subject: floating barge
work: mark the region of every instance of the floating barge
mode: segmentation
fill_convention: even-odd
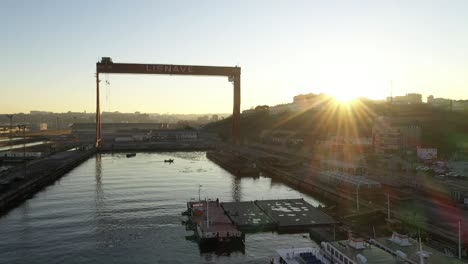
[[[331,217],[308,203],[303,199],[282,199],[278,200],[266,200],[220,203],[218,200],[214,201],[204,201],[188,202],[186,215],[189,217],[189,222],[194,230],[199,241],[205,243],[244,242],[245,238],[244,232],[255,232],[276,231],[282,233],[289,233],[306,232],[313,227],[319,227],[332,226],[339,223]]]
[[[221,205],[232,222],[235,225],[240,229],[244,231],[256,232],[259,231],[270,231],[275,230],[276,226],[275,221],[271,218],[263,211],[252,201],[245,201],[243,202],[226,202],[221,204]]]
[[[215,201],[207,201],[187,202],[187,210],[190,220],[194,226],[196,234],[200,243],[203,244],[230,243],[243,243],[245,239],[245,235],[234,225],[226,214],[224,210],[220,205],[219,200]]]

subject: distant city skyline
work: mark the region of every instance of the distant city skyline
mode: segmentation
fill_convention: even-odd
[[[114,111],[101,111],[101,113],[115,113],[130,114],[137,113],[153,115],[198,115],[196,116],[205,115],[231,115],[233,112],[215,112],[193,113],[188,112],[186,113],[182,113],[160,112],[151,112],[135,111],[127,112],[116,110]],[[92,114],[96,111],[76,111],[68,110],[60,112],[56,112],[45,110],[41,110],[36,109],[23,112],[16,112],[12,114],[35,114],[33,112],[40,112],[56,114],[74,113],[85,114]],[[421,98],[423,103],[427,103],[427,97],[432,96],[437,99],[441,98],[443,99],[456,101],[459,100],[468,100],[468,99],[458,98],[446,98],[440,97],[433,95],[429,95]],[[388,101],[389,96],[385,98],[379,98],[375,99],[364,97],[359,98],[365,98],[377,101],[384,101],[382,102]],[[393,97],[401,97],[412,93],[405,93],[403,94],[393,94]],[[271,106],[280,105],[286,103],[292,103],[293,98],[289,101],[277,104],[269,105],[267,106]],[[243,109],[244,110],[252,109],[258,106],[267,104],[258,104],[258,105]],[[320,94],[318,93],[308,93],[311,94]],[[8,114],[6,113],[0,113],[1,114]]]
[[[468,2],[464,1],[310,1],[240,1],[235,2],[201,1],[194,2],[140,1],[97,1],[64,2],[48,1],[7,1],[0,4],[0,17],[2,41],[0,45],[0,78],[1,96],[0,113],[26,113],[34,109],[57,112],[95,112],[95,64],[101,56],[110,56],[116,62],[187,64],[242,67],[241,110],[261,105],[272,105],[291,102],[294,95],[312,93],[326,93],[340,98],[363,97],[383,100],[391,94],[390,81],[393,80],[393,96],[419,92],[425,101],[428,96],[456,99],[468,99],[468,16]],[[122,75],[102,75],[101,97],[102,111],[139,112],[147,113],[166,112],[179,114],[192,113],[232,113],[232,84],[225,78],[201,77]],[[111,85],[105,85],[107,79]]]

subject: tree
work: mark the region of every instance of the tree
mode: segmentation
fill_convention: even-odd
[[[260,112],[268,112],[269,110],[269,106],[267,105],[260,105],[255,107],[255,111]]]

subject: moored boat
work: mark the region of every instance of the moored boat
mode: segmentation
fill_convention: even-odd
[[[355,238],[350,232],[347,240],[343,240],[330,242],[321,242],[322,251],[327,259],[332,263],[341,264],[359,264],[363,263],[388,264],[396,264],[402,262],[390,253],[382,249],[372,245],[369,242],[362,238]]]
[[[381,237],[370,239],[370,243],[392,254],[403,261],[410,264],[431,263],[458,264],[467,263],[455,257],[457,252],[454,252],[446,248],[444,253],[422,242],[420,238],[416,239],[412,238],[407,235],[401,234],[394,231],[391,237]]]
[[[193,225],[200,244],[234,243],[243,243],[245,239],[245,235],[234,226],[229,218],[225,213],[218,200],[214,201],[209,201],[187,202],[187,213]]]
[[[332,264],[325,257],[322,252],[322,250],[318,247],[313,248],[311,247],[304,247],[302,248],[298,248],[276,249],[277,256],[271,259],[270,264]]]

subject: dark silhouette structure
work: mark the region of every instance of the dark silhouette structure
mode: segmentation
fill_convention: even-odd
[[[234,98],[233,111],[232,133],[235,142],[238,143],[240,136],[240,80],[241,68],[239,67],[198,66],[194,65],[153,64],[140,64],[118,63],[113,63],[111,58],[107,57],[103,57],[96,65],[96,85],[97,89],[96,114],[96,147],[100,147],[102,143],[101,128],[100,103],[99,94],[99,73],[136,74],[151,74],[186,75],[222,76],[228,77],[228,80],[233,83],[234,92],[233,97]]]

